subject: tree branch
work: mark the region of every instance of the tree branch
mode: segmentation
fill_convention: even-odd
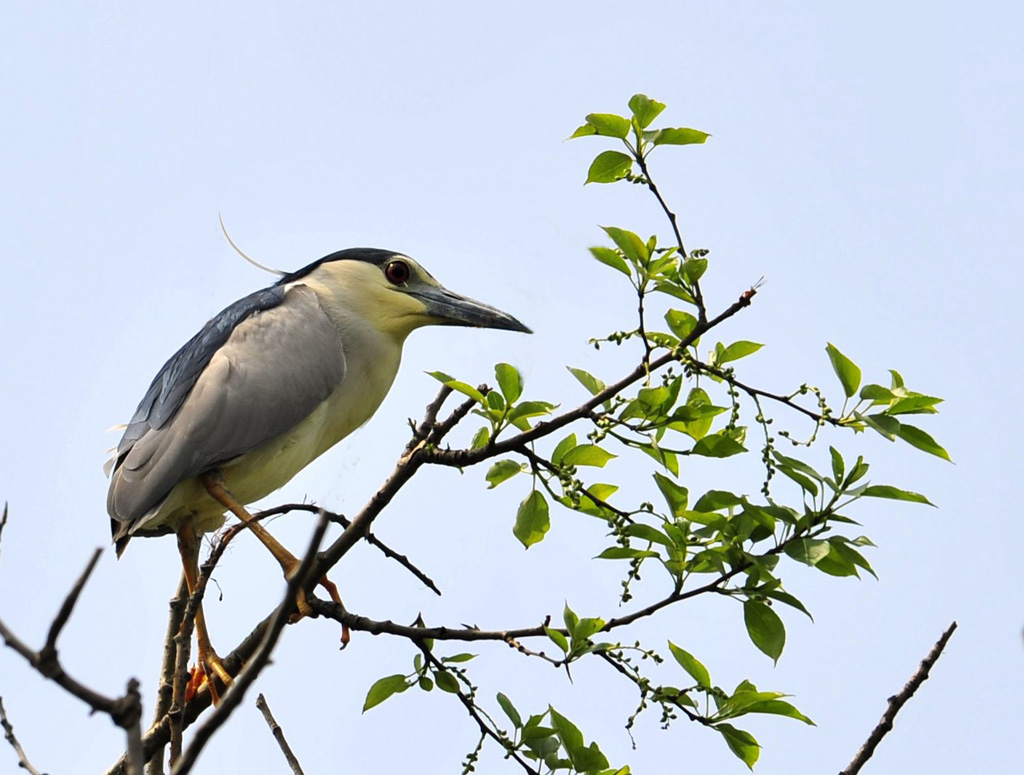
[[[256,706],[261,712],[292,771],[293,775],[304,775],[302,768],[286,740],[282,729],[272,714],[263,694],[261,692],[256,699]]]
[[[32,765],[20,744],[14,734],[14,729],[7,716],[2,697],[0,697],[0,725],[3,729],[5,734],[5,738],[13,748],[18,757],[19,768],[24,769],[31,775],[41,775],[41,773]],[[2,521],[0,521],[0,527],[2,527]],[[6,518],[6,507],[4,516]]]
[[[856,775],[873,754],[877,746],[888,732],[892,730],[895,717],[901,709],[913,696],[922,683],[929,677],[930,671],[941,655],[949,639],[957,627],[955,620],[944,632],[907,683],[899,693],[889,698],[887,707],[881,719],[846,769],[839,775]]]
[[[330,521],[322,514],[311,538],[310,544],[299,565],[289,577],[284,596],[272,617],[268,628],[257,650],[247,662],[214,711],[196,731],[191,744],[184,751],[172,769],[171,775],[187,775],[192,769],[206,744],[240,704],[247,690],[267,665],[272,651],[281,635],[295,604],[295,599],[303,581],[314,564],[320,544]]]

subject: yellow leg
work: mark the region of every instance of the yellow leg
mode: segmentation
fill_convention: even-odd
[[[206,625],[202,604],[200,602],[195,615],[195,626],[198,650],[197,660],[200,670],[207,676],[212,700],[215,704],[220,701],[215,684],[208,676],[215,675],[228,687],[232,682],[232,678],[213,648]],[[187,519],[178,530],[178,544],[189,594],[193,594],[198,584],[199,574],[198,560],[199,556],[199,542],[194,523]]]
[[[208,494],[229,510],[251,530],[277,560],[287,578],[301,562],[249,514],[247,510],[237,501],[226,487],[222,476],[218,470],[199,477]],[[325,575],[318,582],[328,593],[333,601],[341,605],[342,601],[336,585]],[[313,611],[306,600],[304,591],[300,590],[296,602],[300,618],[310,615]],[[347,626],[343,624],[342,647],[348,644],[351,635]]]

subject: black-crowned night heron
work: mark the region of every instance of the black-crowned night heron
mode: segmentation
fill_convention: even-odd
[[[229,509],[244,521],[250,518],[243,507],[279,489],[309,463],[367,421],[381,404],[398,371],[404,340],[416,328],[428,325],[473,326],[526,332],[530,330],[511,315],[447,290],[411,258],[385,249],[354,248],[331,254],[236,302],[217,314],[160,369],[129,423],[114,457],[107,506],[119,557],[132,537],[176,533],[190,593],[198,581],[199,534],[220,528]],[[196,618],[199,667],[229,683],[230,678],[212,647],[200,608]],[[256,522],[249,525],[288,572],[298,561]]]

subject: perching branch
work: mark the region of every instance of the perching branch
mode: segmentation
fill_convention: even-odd
[[[881,719],[846,769],[842,770],[840,775],[856,775],[873,754],[877,746],[888,732],[892,730],[895,717],[906,703],[911,699],[919,687],[929,676],[930,671],[941,655],[949,639],[957,627],[955,620],[944,632],[906,684],[899,693],[889,698],[887,707]]]
[[[247,690],[268,664],[271,652],[276,645],[294,607],[296,595],[313,564],[329,522],[325,515],[321,515],[307,549],[298,567],[290,574],[283,599],[274,613],[260,645],[222,698],[220,703],[209,717],[196,731],[192,741],[172,768],[171,775],[186,775],[191,771],[204,747],[240,704]]]

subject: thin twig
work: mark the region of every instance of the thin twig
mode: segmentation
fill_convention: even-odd
[[[31,775],[42,775],[31,763],[19,742],[14,734],[14,729],[7,716],[2,697],[0,697],[0,724],[4,731],[6,740],[10,743],[18,757],[19,768],[24,769]],[[4,516],[6,518],[6,507]],[[0,522],[0,527],[2,527],[2,522]]]
[[[320,545],[329,523],[327,517],[321,514],[308,548],[299,565],[289,577],[283,599],[277,608],[261,644],[231,685],[214,711],[196,731],[191,744],[185,749],[173,768],[171,775],[186,775],[191,771],[204,747],[240,704],[247,690],[267,665],[272,651],[280,637],[294,607],[296,596],[314,563]]]
[[[442,594],[434,581],[410,561],[408,557],[392,549],[371,533],[367,533],[363,538],[390,559],[394,560],[408,570],[425,585],[439,596]],[[313,504],[286,504],[263,510],[253,515],[254,520],[260,520],[294,511],[301,511],[313,513],[319,513],[324,510]],[[330,521],[339,524],[346,530],[352,522],[342,514],[324,511]]]
[[[887,707],[880,720],[847,768],[842,771],[839,775],[856,775],[873,754],[878,744],[892,728],[896,716],[901,709],[913,696],[922,683],[929,677],[930,671],[941,655],[949,639],[957,627],[955,620],[945,631],[900,692],[889,698]]]
[[[486,721],[482,716],[473,698],[465,694],[460,686],[455,684],[455,694],[483,734],[495,740],[508,756],[517,762],[529,775],[538,775],[540,769],[535,769],[513,749],[508,747],[508,741],[503,739]],[[426,662],[431,665],[439,672],[449,672],[446,667],[433,654],[423,640],[416,640],[415,644],[423,654]]]
[[[286,740],[284,735],[283,730],[274,717],[269,707],[263,694],[261,692],[256,699],[256,706],[262,714],[288,763],[292,771],[293,775],[304,775],[302,768]]]
[[[0,516],[0,543],[2,543],[2,536],[4,528],[7,524],[8,512],[8,503],[5,503],[2,516]]]

